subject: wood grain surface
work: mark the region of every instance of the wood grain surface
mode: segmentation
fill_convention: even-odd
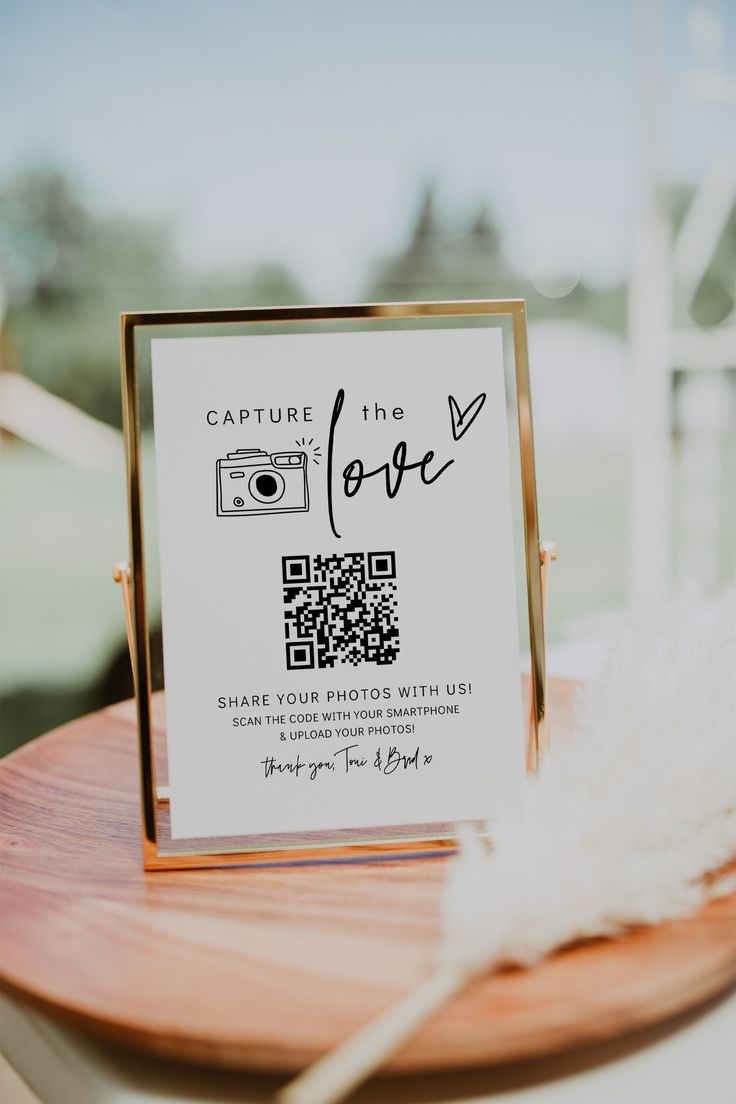
[[[7,991],[83,1028],[139,1048],[188,1061],[274,1071],[297,1069],[344,1038],[427,974],[437,925],[437,903],[446,870],[447,858],[174,872],[144,873],[141,866],[135,728],[131,703],[124,703],[68,725],[37,740],[0,762],[2,901],[0,912],[0,982]],[[633,934],[622,941],[599,941],[561,952],[534,970],[508,971],[479,980],[433,1018],[390,1064],[391,1072],[475,1066],[546,1054],[599,1041],[664,1019],[721,991],[736,980],[736,896],[712,904],[694,918]],[[552,683],[552,717],[557,739],[565,734],[572,684]]]

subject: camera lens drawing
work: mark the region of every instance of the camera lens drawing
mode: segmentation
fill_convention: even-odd
[[[309,493],[307,473],[308,455],[304,449],[269,453],[261,449],[241,448],[216,461],[216,503],[218,516],[250,516],[270,514],[307,512],[309,508]]]

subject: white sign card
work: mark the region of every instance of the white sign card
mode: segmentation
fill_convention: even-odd
[[[506,404],[501,331],[491,327],[161,339],[151,342],[172,839],[429,825],[486,819],[524,778],[524,749]]]

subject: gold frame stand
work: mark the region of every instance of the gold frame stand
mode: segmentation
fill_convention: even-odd
[[[435,852],[455,845],[455,834],[430,837],[315,841],[306,838],[303,844],[218,850],[213,840],[213,850],[181,851],[159,849],[157,806],[169,800],[168,787],[157,787],[151,709],[150,643],[146,603],[141,458],[140,397],[135,341],[136,331],[143,328],[336,322],[340,321],[504,317],[511,319],[512,327],[523,506],[525,559],[531,654],[530,704],[526,741],[526,768],[533,773],[549,744],[544,619],[549,564],[558,556],[554,545],[539,539],[525,304],[524,299],[357,304],[347,305],[123,313],[120,317],[122,385],[130,535],[130,558],[115,564],[112,575],[122,590],[124,616],[132,666],[137,711],[144,867],[149,870],[182,869],[379,855]]]

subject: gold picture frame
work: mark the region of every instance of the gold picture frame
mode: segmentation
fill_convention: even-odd
[[[523,531],[531,661],[530,707],[526,751],[527,770],[534,770],[548,742],[546,671],[544,635],[544,576],[551,547],[541,544],[539,534],[525,300],[510,299],[356,304],[348,305],[126,312],[120,315],[121,363],[130,545],[129,561],[115,567],[115,580],[124,584],[124,599],[136,701],[141,797],[143,858],[146,870],[179,869],[380,856],[390,853],[425,854],[455,846],[455,833],[425,838],[372,838],[339,842],[329,839],[250,849],[220,849],[172,852],[161,848],[158,811],[166,798],[163,786],[157,789],[152,708],[150,641],[146,596],[139,381],[135,337],[142,328],[275,324],[480,318],[503,318],[511,320],[523,506]]]

